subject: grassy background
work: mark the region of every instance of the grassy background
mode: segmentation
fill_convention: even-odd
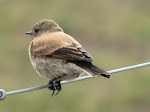
[[[28,46],[31,40],[30,36],[24,35],[25,32],[30,30],[35,23],[46,18],[55,20],[64,30],[67,33],[75,37],[94,58],[94,64],[106,70],[110,70],[126,66],[132,65],[149,61],[150,55],[149,51],[150,47],[149,43],[150,39],[150,17],[149,8],[150,1],[144,0],[125,0],[127,1],[119,0],[69,0],[27,0],[0,0],[0,74],[0,88],[9,91],[35,86],[48,83],[48,80],[39,77],[31,66],[28,56]],[[106,79],[102,77],[94,79],[63,85],[63,91],[58,96],[51,98],[50,96],[52,92],[46,89],[10,96],[8,96],[5,100],[0,102],[0,112],[18,112],[22,111],[33,112],[47,112],[51,111],[56,112],[85,112],[89,111],[96,112],[149,112],[150,108],[150,75],[149,67],[113,74],[112,79]]]

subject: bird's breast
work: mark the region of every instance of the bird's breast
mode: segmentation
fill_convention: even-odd
[[[61,59],[56,59],[44,56],[45,57],[36,57],[29,52],[29,56],[33,67],[39,75],[45,77],[49,79],[64,80],[70,80],[76,78],[82,74],[83,72],[78,66],[72,63],[67,63],[65,60]]]

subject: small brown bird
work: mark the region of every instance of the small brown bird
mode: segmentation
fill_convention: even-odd
[[[49,79],[49,84],[51,84],[50,88],[48,89],[53,90],[52,97],[54,94],[55,90],[59,91],[55,94],[56,95],[60,92],[61,88],[60,80],[61,81],[74,79],[80,76],[85,72],[90,75],[95,76],[100,75],[105,77],[110,78],[111,75],[99,68],[92,64],[93,59],[89,53],[71,36],[65,33],[64,32],[61,27],[52,20],[46,19],[36,23],[30,32],[26,32],[26,34],[32,35],[33,40],[31,42],[29,48],[29,55],[32,65],[38,74]]]

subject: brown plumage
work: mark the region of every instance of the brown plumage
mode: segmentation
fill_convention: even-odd
[[[29,56],[32,64],[35,69],[39,75],[43,76],[49,79],[51,81],[48,83],[52,84],[52,86],[48,88],[54,91],[53,92],[52,96],[53,95],[55,90],[58,90],[57,95],[61,88],[60,81],[64,80],[68,80],[76,78],[82,75],[83,71],[89,74],[94,76],[99,75],[101,75],[105,77],[110,78],[110,74],[104,71],[92,64],[93,59],[89,53],[72,37],[69,35],[63,32],[63,30],[54,21],[46,19],[39,22],[35,24],[31,32],[27,32],[26,34],[28,34],[32,35],[33,39],[29,47]]]

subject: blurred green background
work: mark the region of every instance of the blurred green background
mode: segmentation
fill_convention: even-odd
[[[35,23],[43,19],[53,19],[63,28],[65,32],[75,37],[94,58],[94,64],[106,70],[110,70],[141,63],[149,61],[150,57],[150,53],[149,51],[150,47],[149,43],[150,39],[150,6],[149,8],[150,1],[146,0],[91,0],[17,0],[0,0],[0,88],[9,91],[36,86],[48,83],[49,80],[39,77],[32,67],[28,57],[28,47],[31,40],[30,36],[24,34],[29,31]],[[102,77],[63,85],[63,89],[60,94],[51,98],[50,95],[53,93],[47,89],[44,89],[17,95],[9,96],[4,100],[0,102],[0,112],[18,112],[22,111],[31,112],[85,112],[140,112],[150,112],[150,72],[149,67],[145,67],[137,69],[114,74],[113,74],[111,79],[107,79]]]

